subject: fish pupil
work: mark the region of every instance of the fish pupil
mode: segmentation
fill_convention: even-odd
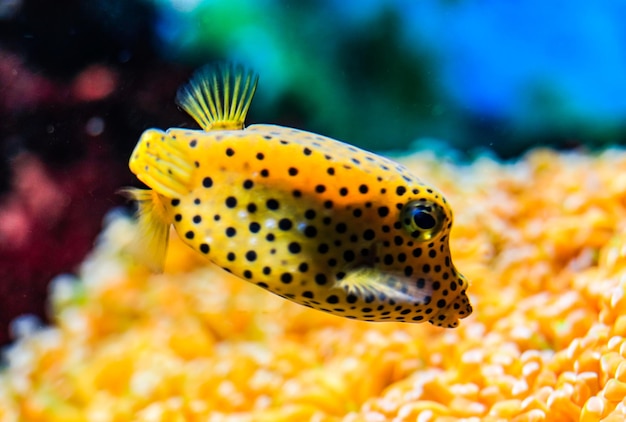
[[[416,225],[418,227],[425,230],[432,229],[436,224],[435,220],[431,214],[425,211],[420,209],[416,209],[413,217],[413,221]]]

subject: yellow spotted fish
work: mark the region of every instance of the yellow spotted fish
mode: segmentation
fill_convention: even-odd
[[[455,268],[451,259],[448,243],[452,222],[452,211],[442,195],[410,173],[405,167],[385,158],[327,137],[296,129],[272,125],[253,125],[244,129],[244,120],[256,88],[258,77],[251,71],[235,64],[203,68],[178,92],[177,103],[198,122],[202,130],[172,128],[165,131],[150,129],[143,133],[130,159],[130,170],[151,189],[145,190],[130,188],[126,190],[139,204],[138,218],[142,239],[143,259],[155,270],[161,270],[167,246],[169,229],[172,224],[182,240],[192,248],[229,272],[296,303],[347,318],[369,321],[429,322],[437,326],[454,327],[473,311],[465,293],[469,283]]]

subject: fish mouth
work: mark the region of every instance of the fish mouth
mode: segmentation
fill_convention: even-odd
[[[464,288],[450,304],[432,317],[429,321],[433,325],[441,327],[452,328],[458,326],[460,319],[466,318],[472,314],[473,310],[465,290]],[[466,281],[464,285],[468,285]]]

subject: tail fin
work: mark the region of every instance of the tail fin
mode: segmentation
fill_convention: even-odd
[[[126,188],[119,192],[133,200],[137,201],[138,207],[137,217],[139,234],[135,239],[130,246],[130,253],[153,271],[158,272],[162,272],[169,238],[170,223],[166,217],[164,207],[157,193],[152,190],[146,190],[134,188]]]
[[[239,65],[221,63],[216,66],[206,66],[195,73],[188,84],[180,88],[177,94],[176,102],[183,109],[206,131],[221,129],[234,130],[243,129],[244,121],[256,89],[258,78],[256,73]]]

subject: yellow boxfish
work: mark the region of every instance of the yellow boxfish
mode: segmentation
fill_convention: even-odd
[[[125,191],[137,201],[142,259],[155,271],[162,269],[171,224],[186,244],[225,270],[296,303],[347,318],[369,321],[429,322],[437,326],[454,327],[473,311],[465,293],[469,283],[455,268],[451,259],[448,243],[452,222],[452,212],[444,197],[435,189],[421,181],[398,163],[339,141],[302,130],[272,125],[254,125],[244,128],[244,121],[257,85],[258,75],[238,65],[222,64],[201,69],[178,92],[177,103],[198,122],[202,130],[171,128],[165,131],[150,128],[144,132],[130,158],[130,169],[150,190],[130,188]]]

